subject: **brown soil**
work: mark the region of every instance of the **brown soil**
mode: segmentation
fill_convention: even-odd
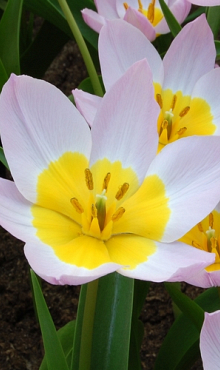
[[[23,243],[15,239],[4,230],[0,228],[0,370],[38,370],[43,354],[43,347],[39,327],[34,313],[29,274],[29,267],[23,253]],[[167,332],[174,321],[171,302],[163,284],[152,284],[140,317],[145,326],[145,336],[141,351],[143,369],[152,370],[157,354]],[[86,71],[77,48],[73,42],[69,42],[45,75],[45,79],[60,88],[65,94],[70,95],[72,89],[76,87],[86,76]],[[57,329],[76,317],[78,296],[80,288],[72,286],[52,286],[43,281],[43,292]],[[183,284],[183,288],[193,299],[202,290]],[[191,369],[196,370],[203,369],[200,361]]]

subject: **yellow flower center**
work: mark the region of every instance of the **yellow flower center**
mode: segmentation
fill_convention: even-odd
[[[214,271],[220,269],[220,214],[214,210],[209,216],[199,223],[184,236],[181,240],[182,241],[195,247],[201,250],[215,254],[215,263],[207,267],[205,271]]]
[[[160,8],[155,7],[155,4],[156,0],[151,0],[153,1],[149,4],[148,9],[144,9],[142,4],[141,0],[137,0],[138,4],[138,11],[144,15],[152,24],[154,27],[160,22],[163,17],[163,14]],[[129,7],[128,3],[124,2],[123,4],[126,11]]]
[[[183,137],[195,135],[211,135],[215,132],[216,128],[215,124],[213,122],[213,116],[209,104],[203,99],[194,97],[192,100],[190,96],[183,96],[181,91],[177,91],[174,95],[170,88],[162,92],[159,84],[155,84],[155,98],[161,109],[158,121],[158,128],[159,142],[158,151],[160,151],[165,145]]]

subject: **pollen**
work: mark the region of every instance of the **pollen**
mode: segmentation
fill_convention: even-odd
[[[190,110],[190,106],[186,106],[179,114],[180,117],[184,117],[189,111]]]
[[[147,16],[148,20],[152,23],[154,22],[154,16],[155,4],[155,0],[151,0],[153,1],[149,4],[148,8],[148,12]]]
[[[84,211],[83,207],[82,206],[79,202],[77,198],[71,198],[70,201],[73,206],[78,213],[82,214]]]
[[[156,94],[156,100],[162,110],[163,107],[163,103],[162,99],[161,94],[157,93],[159,94]]]
[[[200,221],[197,225],[200,232],[204,232],[203,227],[201,222]]]
[[[200,245],[200,244],[193,240],[192,241],[192,246],[198,249],[202,249]]]
[[[111,221],[118,221],[123,215],[125,211],[126,210],[122,207],[121,207],[113,214],[111,219],[113,220]]]
[[[89,190],[93,190],[93,176],[91,172],[87,167],[85,170],[85,178],[86,184]]]
[[[97,209],[95,205],[96,204],[92,204],[91,209],[91,213],[93,218],[97,218]]]
[[[110,183],[111,173],[107,173],[105,177],[103,183],[103,187],[101,188],[107,192],[109,181]]]
[[[177,132],[178,136],[181,136],[186,132],[187,128],[185,127],[180,128]]]
[[[174,109],[176,104],[177,98],[177,97],[175,94],[172,99],[171,106],[170,107],[173,112]]]
[[[125,194],[128,190],[129,189],[129,185],[128,183],[124,183],[123,185],[119,187],[119,189],[116,194],[115,197],[117,200],[121,200]]]
[[[138,3],[139,7],[138,11],[142,13],[143,9],[143,6],[141,0],[138,0]]]
[[[123,4],[126,11],[129,7],[129,6],[126,2],[123,3]]]

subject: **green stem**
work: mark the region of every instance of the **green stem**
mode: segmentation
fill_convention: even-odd
[[[62,10],[64,14],[75,39],[77,43],[85,63],[88,73],[90,77],[91,81],[94,91],[95,94],[99,96],[103,96],[103,93],[101,85],[95,68],[89,52],[85,42],[80,31],[67,3],[66,0],[58,0],[59,3]]]
[[[89,370],[90,368],[92,341],[93,327],[94,317],[96,305],[96,300],[98,285],[98,279],[87,284],[82,285],[81,289],[79,302],[77,314],[75,334],[73,348],[73,352],[72,361],[70,369],[73,370]]]

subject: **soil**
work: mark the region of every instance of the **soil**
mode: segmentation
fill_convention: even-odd
[[[40,330],[35,316],[30,285],[29,266],[24,256],[22,242],[17,240],[4,230],[0,228],[0,370],[38,370],[43,356],[43,348]],[[171,301],[163,285],[164,284],[152,284],[140,317],[144,324],[145,334],[141,350],[141,357],[143,369],[152,370],[158,352],[163,340],[174,320]],[[74,42],[70,41],[64,48],[45,75],[45,79],[60,88],[66,95],[70,95],[72,90],[85,78],[87,74],[78,49]],[[43,281],[42,287],[49,308],[57,329],[61,327],[71,320],[75,318],[80,287],[68,286],[53,286]],[[182,288],[191,298],[195,298],[203,290],[183,284]],[[202,370],[201,360],[191,370]]]

